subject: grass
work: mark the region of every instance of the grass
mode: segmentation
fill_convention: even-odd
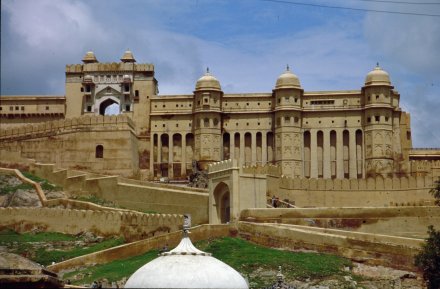
[[[107,279],[110,282],[121,280],[122,278],[131,276],[133,273],[146,263],[154,259],[158,256],[158,250],[153,250],[141,255],[121,260],[114,261],[103,265],[98,265],[77,271],[64,274],[63,279],[65,280],[69,279],[72,280],[72,283],[77,285],[82,284],[91,284],[95,280]],[[74,280],[74,275],[84,276],[83,278],[78,280]]]
[[[26,233],[20,234],[12,230],[2,230],[0,233],[0,243],[11,243],[16,242],[20,243],[39,242],[45,242],[68,241],[72,241],[77,240],[77,237],[60,233],[52,232],[42,232],[34,234],[32,233]]]
[[[35,182],[38,182],[43,190],[46,191],[58,191],[62,190],[62,188],[58,186],[54,185],[50,183],[46,180],[33,175],[28,172],[21,171],[22,174],[27,178]],[[23,190],[33,190],[34,188],[31,184],[25,183],[21,183],[21,184],[14,186],[9,186],[5,187],[0,190],[0,195],[5,195],[13,193],[20,189]]]
[[[124,242],[123,238],[114,238],[108,239],[103,241],[99,243],[94,244],[88,247],[76,247],[70,250],[54,250],[48,251],[43,248],[38,249],[35,256],[34,261],[43,265],[49,265],[53,262],[57,263],[58,262],[80,256],[103,250],[123,244]]]
[[[62,244],[57,244],[57,242],[76,241],[82,241],[81,237],[52,232],[43,232],[34,234],[30,233],[19,234],[11,230],[4,230],[0,232],[0,244],[4,246],[15,244],[10,252],[20,254],[28,253],[31,257],[32,260],[43,265],[48,265],[54,262],[58,262],[79,256],[91,253],[123,244],[124,238],[115,238],[104,240],[98,243],[93,243],[89,246],[78,245],[62,249],[58,247],[64,248]],[[52,243],[54,250],[48,250],[45,248],[40,248],[36,249],[34,246],[36,242]]]
[[[209,241],[202,241],[195,244],[200,249],[212,253],[214,257],[226,263],[248,278],[253,288],[260,288],[271,285],[275,280],[275,276],[265,279],[261,278],[258,273],[255,273],[256,269],[276,272],[281,264],[286,280],[304,280],[308,278],[317,279],[333,276],[342,277],[348,274],[342,268],[352,266],[351,262],[344,258],[327,254],[296,252],[283,251],[259,246],[238,238],[231,238],[227,237]],[[106,279],[111,282],[120,280],[124,277],[129,277],[139,268],[146,263],[157,257],[158,251],[154,250],[142,255],[126,259],[114,261],[107,264],[98,265],[73,272],[68,273],[63,276],[64,279],[71,279],[74,284],[88,284],[95,280]],[[83,277],[75,281],[74,275]]]

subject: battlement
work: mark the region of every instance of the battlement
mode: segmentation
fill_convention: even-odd
[[[278,166],[271,164],[267,164],[263,166],[258,165],[252,166],[243,166],[242,168],[242,172],[248,174],[264,174],[276,176],[281,176],[281,168]]]
[[[236,159],[230,159],[226,160],[214,163],[209,165],[208,168],[208,173],[211,173],[226,170],[236,168],[238,168],[238,163]]]
[[[144,64],[126,63],[122,62],[118,63],[114,62],[111,63],[99,63],[77,64],[70,64],[66,65],[66,73],[72,73],[95,72],[108,72],[115,71],[113,72],[119,71],[118,72],[122,71],[133,72],[154,72],[154,64]]]
[[[77,234],[86,231],[90,231],[102,236],[121,235],[130,240],[167,233],[178,230],[183,222],[183,215],[175,214],[147,214],[130,211],[112,211],[90,210],[84,210],[57,208],[15,207],[8,207],[6,208],[0,208],[0,217],[2,220],[2,227],[10,227],[19,232],[27,231],[33,228],[39,228],[45,230],[65,233],[70,234]]]
[[[48,136],[76,131],[86,130],[88,131],[102,129],[104,128],[108,130],[130,130],[135,131],[135,124],[127,115],[120,115],[104,116],[98,115],[100,116],[84,116],[77,118],[51,121],[32,125],[30,124],[11,128],[3,130],[0,130],[0,140],[5,141],[11,141]]]

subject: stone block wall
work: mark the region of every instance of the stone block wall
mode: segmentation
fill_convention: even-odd
[[[179,230],[183,222],[183,215],[171,214],[146,214],[133,212],[111,211],[82,210],[58,208],[39,208],[17,207],[10,207],[6,208],[0,208],[0,219],[2,220],[0,227],[5,228],[11,228],[18,232],[24,232],[36,229],[75,235],[84,232],[91,232],[100,236],[121,236],[128,240],[138,240],[143,238],[155,236]]]

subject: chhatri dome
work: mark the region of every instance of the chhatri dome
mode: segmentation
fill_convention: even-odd
[[[174,249],[168,252],[163,253],[157,258],[138,269],[126,282],[125,288],[188,288],[243,289],[248,289],[247,282],[238,272],[228,265],[206,253],[197,249],[192,243],[188,236],[188,232],[190,225],[189,217],[185,215],[184,233],[183,237],[179,245]]]
[[[365,86],[376,85],[384,85],[391,86],[391,83],[390,78],[388,73],[382,69],[379,65],[379,63],[377,63],[376,67],[370,72],[367,75],[365,81]]]
[[[94,63],[98,62],[96,57],[93,51],[88,51],[85,55],[82,60],[85,63]]]
[[[132,53],[128,48],[124,53],[124,54],[120,60],[123,62],[136,62],[136,61]]]
[[[275,89],[288,88],[296,88],[301,89],[301,87],[299,79],[295,74],[291,72],[289,67],[287,64],[286,71],[279,76],[276,82],[276,84]]]
[[[219,81],[209,72],[209,68],[207,68],[207,70],[205,74],[196,82],[196,90],[221,90],[221,87]]]

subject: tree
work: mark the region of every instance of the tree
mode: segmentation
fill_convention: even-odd
[[[428,289],[436,289],[440,288],[440,231],[436,231],[432,225],[428,227],[428,233],[429,235],[422,247],[422,250],[419,254],[415,256],[415,265],[421,269],[423,273],[423,277],[427,285]]]
[[[435,182],[435,187],[430,190],[430,193],[434,196],[435,200],[435,204],[440,206],[440,178],[436,181]]]

